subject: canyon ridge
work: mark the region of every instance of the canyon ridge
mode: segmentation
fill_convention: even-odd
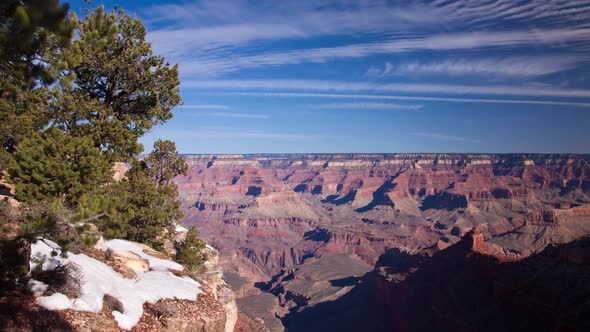
[[[262,321],[272,331],[324,330],[329,327],[345,330],[386,330],[383,318],[391,306],[386,294],[397,294],[387,286],[399,273],[398,268],[388,276],[387,270],[400,263],[399,259],[391,261],[392,251],[418,257],[445,257],[434,253],[448,251],[475,237],[486,245],[477,247],[479,253],[503,262],[517,262],[542,253],[547,247],[571,242],[590,233],[590,155],[558,154],[255,154],[251,155],[184,155],[189,167],[187,176],[176,177],[186,225],[196,225],[205,240],[220,251],[220,262],[225,272],[225,278],[235,292],[240,310]],[[589,258],[587,249],[581,260]]]

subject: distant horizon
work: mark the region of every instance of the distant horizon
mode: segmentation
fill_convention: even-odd
[[[431,155],[567,155],[590,156],[590,153],[560,152],[506,152],[508,153],[500,152],[300,152],[276,152],[266,153],[262,152],[260,153],[179,153],[183,156],[189,156],[193,155],[198,156],[206,156],[211,155],[218,156],[242,155],[244,156],[267,155],[399,155],[408,154]]]

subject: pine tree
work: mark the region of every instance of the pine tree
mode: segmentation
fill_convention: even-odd
[[[35,86],[39,82],[50,83],[56,78],[52,74],[53,56],[69,44],[73,36],[73,23],[65,19],[70,7],[66,4],[60,5],[58,0],[4,0],[0,4],[0,81],[5,81],[11,77],[22,82],[29,87]]]
[[[128,238],[129,223],[134,217],[135,211],[134,207],[130,204],[131,198],[130,185],[127,179],[98,188],[89,193],[83,195],[78,203],[78,208],[73,220],[77,222],[85,220],[96,219],[95,223],[106,238]]]
[[[0,259],[3,264],[6,257],[18,257],[19,268],[27,269],[31,242],[40,237],[49,237],[65,248],[71,243],[80,242],[80,230],[75,224],[93,222],[108,237],[121,237],[161,247],[167,231],[182,215],[173,178],[186,172],[187,166],[171,141],[157,141],[153,151],[141,162],[136,159],[143,148],[137,140],[155,125],[161,124],[172,118],[172,109],[180,103],[178,69],[152,53],[151,46],[145,39],[146,31],[140,20],[131,17],[122,11],[106,13],[102,6],[80,19],[73,14],[67,17],[68,7],[57,0],[10,0],[0,3],[0,160],[0,170],[8,169],[10,180],[16,184],[16,197],[23,202],[16,221],[21,225],[19,235],[8,238],[0,237]],[[133,166],[123,181],[112,182],[111,167],[113,161],[129,161]],[[73,28],[77,31],[77,39],[73,40]]]
[[[47,106],[49,99],[47,84],[53,82],[59,69],[63,67],[63,63],[57,60],[59,51],[70,44],[73,34],[73,23],[67,20],[68,4],[60,5],[58,0],[8,0],[0,2],[0,165],[0,169],[5,168],[10,157],[21,140],[44,127],[50,118]]]
[[[42,133],[36,134],[22,142],[14,155],[9,167],[9,173],[16,185],[16,197],[23,202],[40,201],[51,199],[62,199],[71,206],[75,206],[78,201],[83,194],[109,182],[112,173],[109,162],[102,156],[100,150],[94,146],[93,141],[89,138],[68,136],[58,129],[52,128]]]
[[[104,183],[104,160],[110,162],[120,160],[130,161],[143,149],[137,139],[154,125],[167,121],[172,115],[171,109],[180,103],[178,73],[177,66],[171,66],[161,57],[152,55],[150,44],[145,41],[145,29],[140,21],[127,15],[123,11],[106,13],[101,5],[96,11],[88,13],[83,21],[72,15],[68,22],[76,26],[79,37],[70,47],[63,47],[55,61],[60,64],[59,80],[52,88],[36,89],[44,92],[37,98],[25,96],[26,103],[33,103],[39,107],[23,107],[25,117],[32,123],[37,119],[35,125],[21,126],[32,138],[19,142],[11,143],[12,149],[6,150],[14,155],[10,173],[16,185],[19,198],[26,200],[64,197],[74,208],[78,199],[92,187]],[[82,166],[88,159],[97,164],[97,169],[93,171]],[[69,149],[67,153],[56,151],[55,147],[62,144]],[[32,116],[38,108],[44,116]],[[68,158],[70,152],[75,152],[75,157]],[[53,166],[58,174],[51,174]]]
[[[168,235],[174,231],[170,229],[174,221],[181,219],[183,215],[180,209],[180,203],[177,199],[177,185],[171,181],[176,175],[186,174],[187,166],[185,162],[178,153],[173,142],[157,140],[154,144],[153,151],[141,162],[136,162],[130,171],[128,176],[130,187],[130,204],[134,210],[134,217],[130,220],[128,230],[128,237],[133,240],[141,242],[148,242],[153,245],[161,248],[166,230],[169,229]]]
[[[73,25],[66,18],[68,6],[59,4],[59,0],[5,0],[0,3],[0,170],[5,170],[13,160],[12,155],[23,140],[44,129],[50,117],[47,105],[50,98],[48,85],[54,81],[58,68],[64,64],[56,60],[59,51],[68,46],[73,36]],[[11,285],[28,272],[29,266],[30,244],[31,237],[23,226],[18,236],[11,236],[4,233],[0,234],[0,290]],[[3,221],[13,224],[19,219],[30,219],[31,215],[29,207],[23,206],[18,214],[7,204],[3,202]]]
[[[135,162],[133,168],[128,172],[128,176],[130,195],[129,204],[133,210],[133,218],[129,219],[127,230],[127,238],[131,240],[150,244],[158,249],[162,249],[163,241],[162,235],[165,229],[172,225],[173,221],[181,216],[178,203],[175,199],[175,193],[166,187],[160,188],[148,177],[139,163]]]
[[[184,159],[179,155],[174,142],[167,140],[157,140],[154,144],[152,153],[149,154],[143,161],[148,166],[146,169],[148,176],[160,186],[164,186],[171,185],[171,180],[176,176],[182,174],[186,175],[188,167]]]
[[[191,270],[201,266],[207,259],[207,255],[205,251],[206,244],[198,237],[199,233],[195,226],[191,226],[187,232],[185,240],[181,242],[176,245],[176,260],[181,263],[187,267]]]
[[[180,104],[178,70],[177,65],[172,66],[161,57],[153,55],[150,43],[145,40],[146,31],[141,21],[125,14],[123,11],[107,13],[101,5],[93,12],[88,13],[84,20],[73,19],[80,37],[64,53],[64,57],[69,66],[63,78],[61,90],[57,91],[54,124],[75,136],[85,136],[92,137],[96,146],[112,161],[129,161],[143,150],[137,140],[155,125],[164,123],[172,117],[172,108]]]

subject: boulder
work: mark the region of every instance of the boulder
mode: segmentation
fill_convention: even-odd
[[[149,271],[149,261],[132,252],[128,251],[123,251],[115,252],[109,248],[106,252],[106,257],[114,262],[118,266],[127,268],[132,270],[135,272],[145,272]]]

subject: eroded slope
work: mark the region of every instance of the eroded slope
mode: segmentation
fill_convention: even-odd
[[[321,155],[201,155],[185,156],[190,166],[189,175],[177,179],[185,214],[184,223],[197,225],[205,239],[221,251],[224,270],[234,273],[239,283],[235,290],[240,297],[255,296],[274,279],[292,273],[292,280],[307,280],[314,290],[314,282],[327,283],[331,280],[312,280],[315,258],[343,255],[371,267],[387,249],[396,248],[415,253],[430,248],[442,249],[458,241],[461,235],[477,226],[487,240],[511,255],[528,255],[541,250],[549,244],[569,242],[590,232],[590,155],[532,155],[384,154],[350,155],[326,154]],[[271,287],[285,310],[297,311],[303,308],[296,300],[284,300],[296,293],[296,282],[286,282]],[[302,294],[307,304],[331,300],[341,289],[331,290],[327,288]],[[332,264],[335,271],[338,264]]]

